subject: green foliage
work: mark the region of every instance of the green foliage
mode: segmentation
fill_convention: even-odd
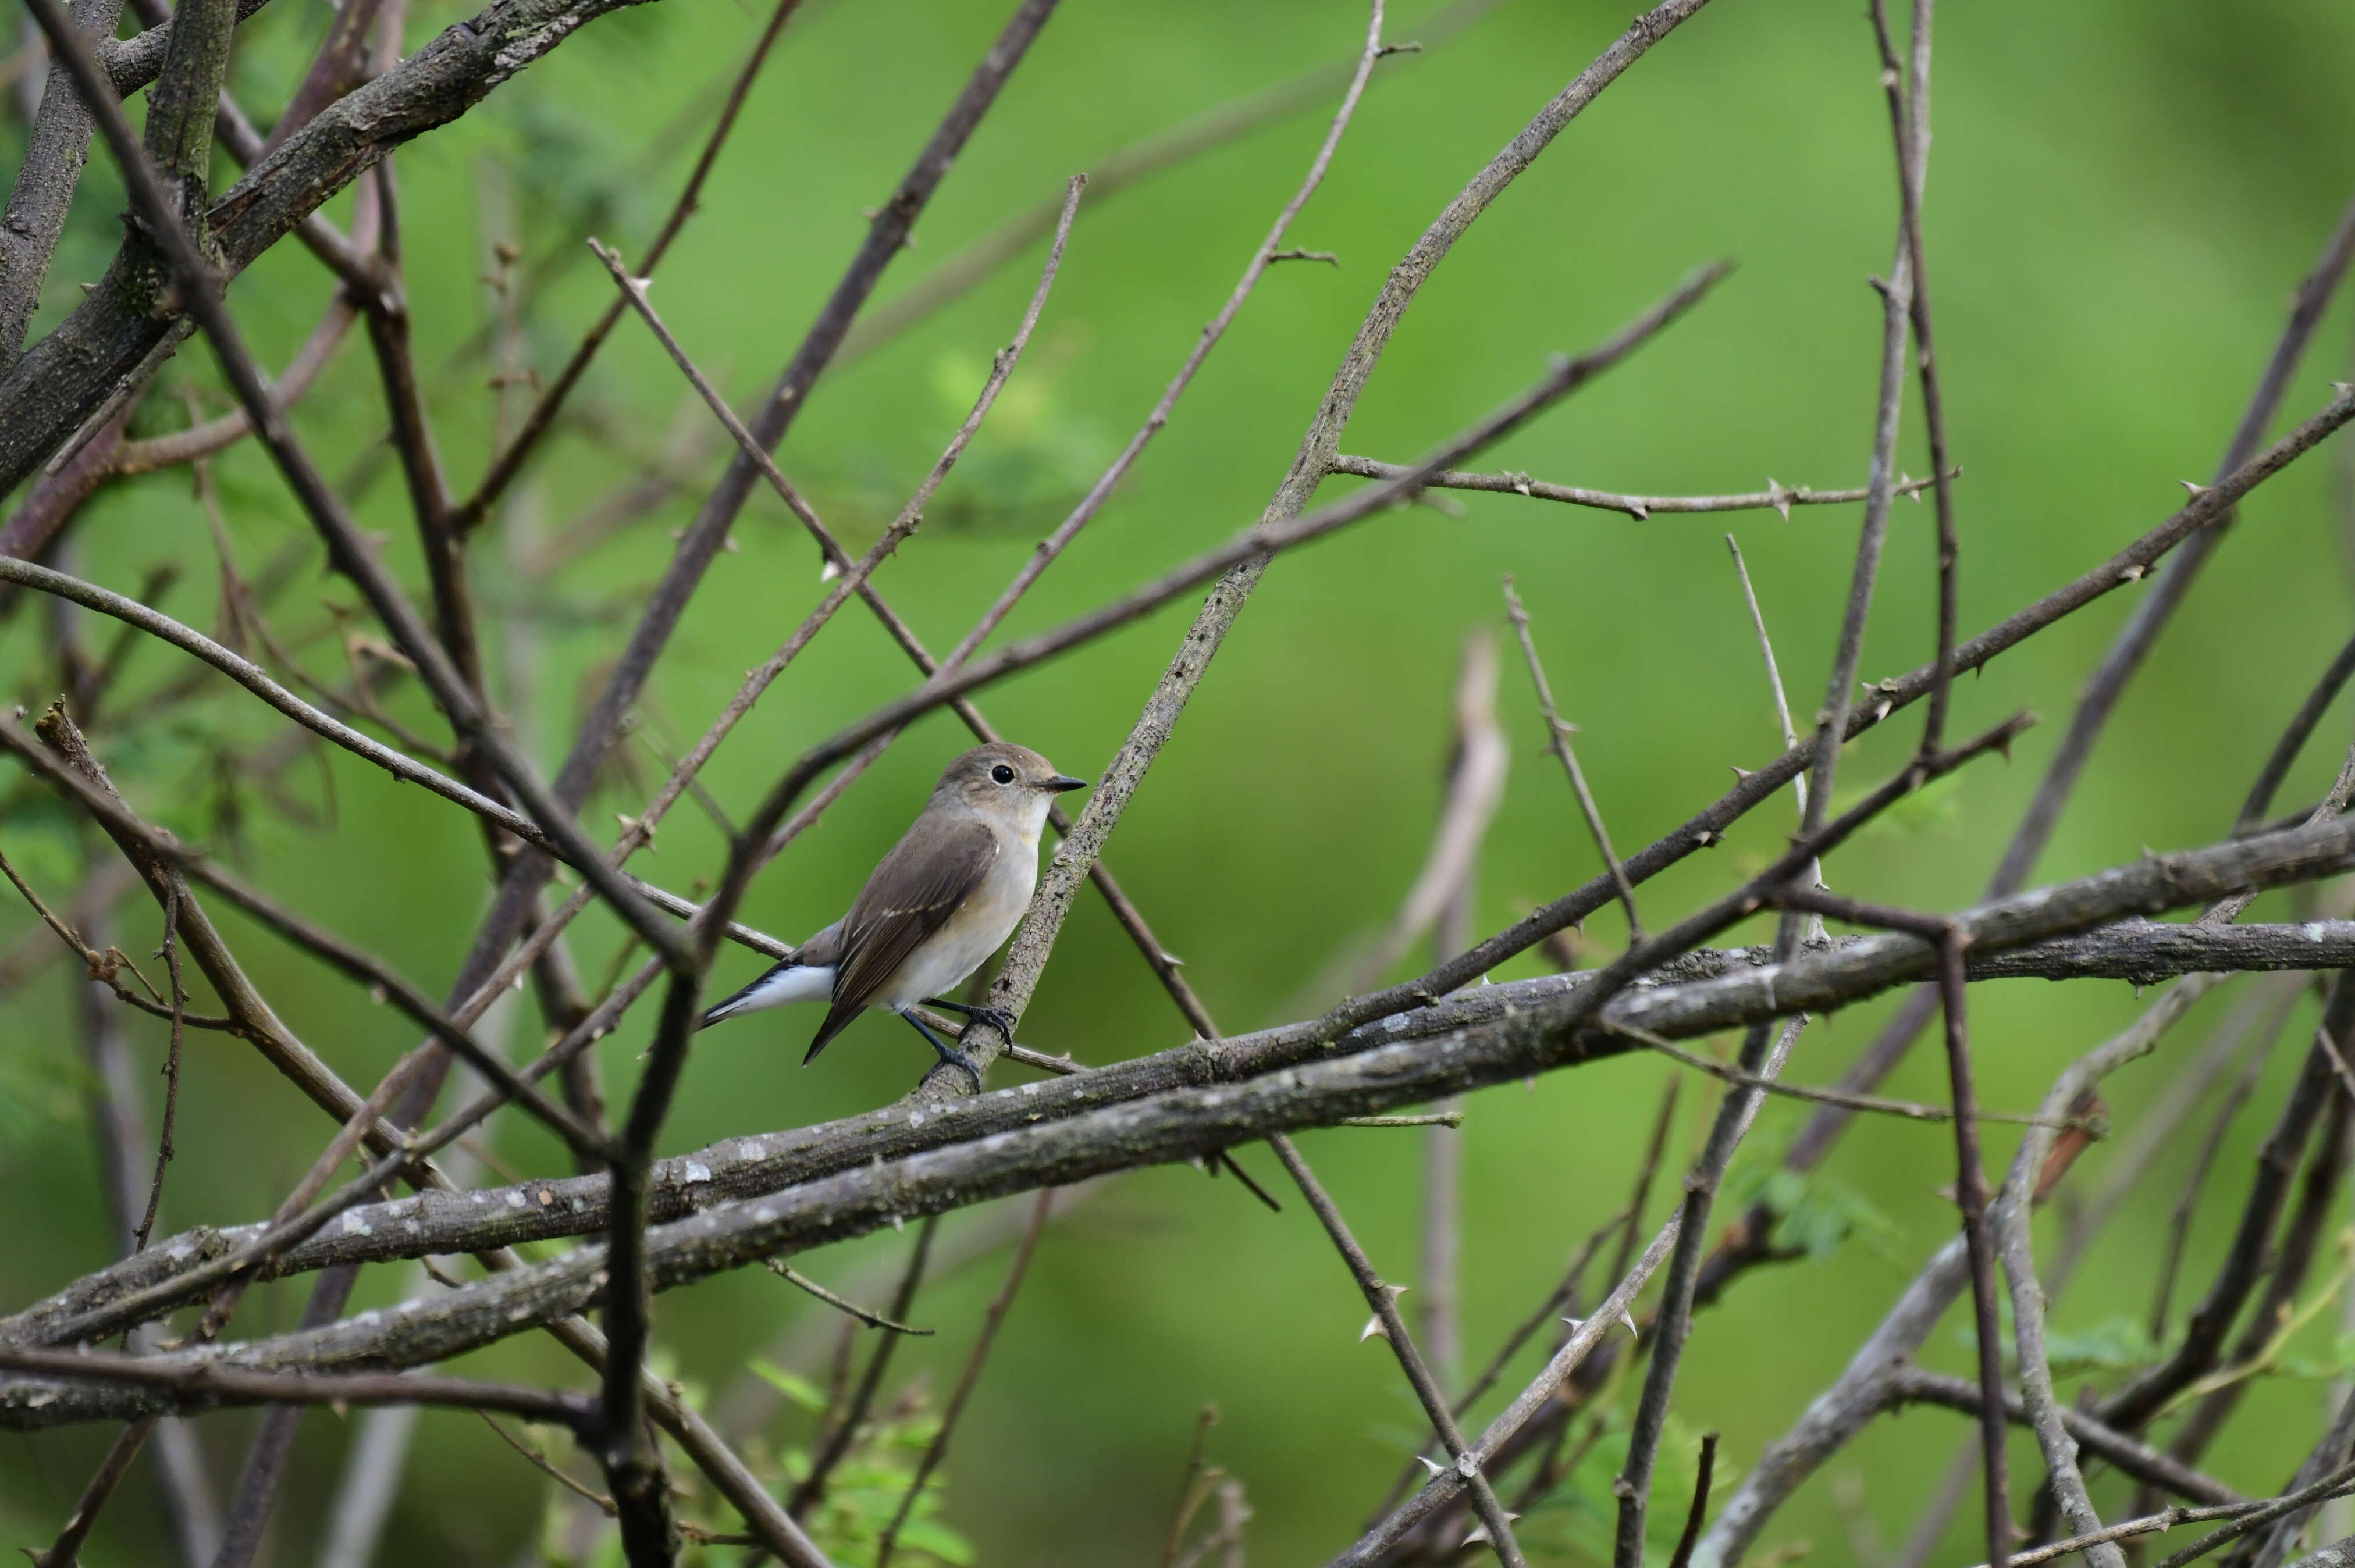
[[[155,723],[106,731],[104,760],[109,777],[128,798],[138,801],[144,819],[188,841],[240,851],[248,826],[280,831],[278,806],[293,818],[313,809],[295,798],[304,786],[276,789],[272,806],[257,810],[246,762],[255,732],[267,733],[250,711],[217,702],[186,705]],[[0,834],[5,834],[11,859],[40,885],[69,892],[83,874],[88,846],[100,842],[78,811],[47,784],[18,776],[0,785]]]
[[[1028,538],[1054,527],[1093,483],[1118,450],[1104,425],[1060,396],[1055,333],[1043,325],[1018,373],[1002,387],[981,436],[971,445],[925,510],[924,528],[976,536]],[[822,480],[827,513],[856,535],[880,533],[938,453],[926,451],[920,459],[872,447],[842,454],[820,454],[804,466]],[[962,349],[949,349],[934,356],[927,377],[941,430],[961,426],[990,373],[990,361]]]
[[[845,1568],[864,1568],[872,1563],[882,1535],[905,1497],[922,1456],[939,1430],[939,1418],[927,1409],[920,1389],[912,1387],[871,1418],[830,1475],[824,1498],[803,1522],[815,1542]],[[934,1471],[900,1529],[895,1560],[932,1560],[954,1568],[964,1568],[975,1561],[971,1546],[941,1520],[943,1472]],[[809,1385],[777,1368],[763,1366],[754,1370],[812,1414],[822,1414],[824,1403]],[[808,1476],[813,1456],[803,1447],[788,1447],[781,1456],[783,1472],[789,1485]]]
[[[2328,1354],[2319,1356],[2282,1353],[2274,1359],[2269,1369],[2274,1375],[2307,1382],[2330,1382],[2345,1378],[2355,1372],[2355,1335],[2342,1333],[2332,1339]]]
[[[801,1521],[814,1542],[843,1568],[866,1568],[874,1562],[881,1537],[904,1499],[922,1457],[939,1430],[939,1418],[927,1408],[921,1386],[912,1385],[863,1425],[846,1455],[830,1472],[824,1498]],[[967,1568],[975,1561],[972,1546],[942,1520],[944,1472],[935,1469],[899,1531],[893,1560],[922,1568],[928,1563]],[[827,1414],[827,1397],[805,1378],[762,1357],[747,1362],[747,1371],[783,1394],[789,1409],[820,1430]],[[805,1446],[787,1446],[762,1472],[782,1497],[810,1474],[814,1457]],[[688,1563],[734,1561],[735,1548],[715,1546],[690,1550]],[[700,1522],[712,1531],[734,1531],[741,1527],[730,1513]]]
[[[1952,838],[1962,832],[1963,803],[1966,796],[1964,774],[1954,773],[1934,779],[1899,800],[1862,827],[1855,836],[1859,842],[1879,839],[1934,837]],[[1832,813],[1835,817],[1859,803],[1872,787],[1851,784],[1834,791]],[[1870,701],[1873,695],[1868,692],[1859,701]]]
[[[1564,1562],[1603,1563],[1611,1563],[1618,1503],[1612,1486],[1625,1458],[1626,1420],[1617,1410],[1584,1414],[1573,1424],[1573,1435],[1562,1456],[1571,1461],[1559,1486],[1516,1525],[1516,1534],[1529,1551],[1546,1553]],[[1662,1498],[1671,1495],[1664,1486],[1656,1490]]]
[[[2159,1362],[2174,1347],[2152,1340],[2147,1327],[2137,1319],[2119,1315],[2079,1329],[2048,1331],[2048,1351],[2056,1380],[2099,1373],[2114,1383]],[[2320,1353],[2283,1350],[2262,1361],[2250,1374],[2253,1378],[2320,1382],[2340,1379],[2355,1370],[2355,1334],[2336,1335]]]
[[[70,887],[82,870],[83,819],[46,784],[35,784],[19,773],[10,784],[0,787],[0,844],[20,874],[40,890],[54,910],[57,892]],[[5,889],[10,906],[23,908],[13,888]]]
[[[1724,1188],[1724,1210],[1735,1213],[1762,1203],[1774,1219],[1771,1243],[1777,1251],[1800,1253],[1817,1263],[1830,1258],[1845,1242],[1857,1238],[1882,1259],[1896,1263],[1900,1229],[1855,1186],[1822,1169],[1805,1174],[1785,1169],[1772,1144],[1754,1136],[1727,1177]]]
[[[1619,1499],[1614,1486],[1626,1463],[1628,1414],[1614,1406],[1579,1413],[1557,1461],[1567,1461],[1560,1486],[1532,1507],[1515,1531],[1528,1552],[1562,1563],[1604,1564],[1612,1562]],[[1665,1426],[1646,1519],[1647,1568],[1664,1568],[1683,1529],[1697,1479],[1700,1429],[1672,1413]],[[1737,1481],[1742,1471],[1721,1445],[1712,1474],[1712,1497]]]
[[[645,182],[632,177],[641,149],[635,137],[624,138],[612,117],[591,112],[542,88],[493,99],[516,144],[512,175],[529,231],[552,238],[581,233],[638,232],[650,217]],[[538,79],[527,75],[522,81],[538,89]],[[634,7],[651,14],[661,7]]]
[[[45,1053],[0,1051],[0,1169],[6,1169],[37,1142],[45,1142],[61,1129],[78,1124],[81,1115],[82,1074],[79,1066]]]
[[[2048,1330],[2047,1349],[2056,1380],[2098,1372],[2130,1375],[2158,1361],[2166,1349],[2152,1340],[2147,1328],[2140,1319],[2121,1315],[2076,1330]]]
[[[811,1416],[822,1416],[827,1406],[826,1397],[816,1386],[799,1375],[764,1358],[755,1357],[748,1364],[748,1370],[783,1395],[789,1404]]]

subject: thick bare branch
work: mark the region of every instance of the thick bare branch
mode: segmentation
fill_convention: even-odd
[[[791,1132],[737,1139],[657,1163],[649,1181],[651,1217],[658,1223],[681,1218],[713,1201],[747,1199],[780,1192],[865,1160],[892,1160],[1069,1114],[1076,1107],[1133,1102],[1177,1087],[1233,1082],[1380,1044],[1441,1040],[1520,1012],[1554,1008],[1593,977],[1587,971],[1476,988],[1415,1012],[1334,1037],[1300,1024],[1192,1044],[1085,1073],[1085,1089],[1051,1093],[1037,1085],[915,1117],[897,1107]],[[1766,1017],[1785,992],[1801,996],[1817,1012],[1843,1007],[1928,972],[1935,955],[1913,938],[1879,937],[1818,944],[1790,967],[1773,968],[1771,948],[1700,949],[1655,973],[1622,1007],[1604,1012],[1577,1060],[1600,1060],[1637,1048],[1646,1034],[1691,1038]],[[2084,937],[2010,945],[2000,933],[2004,917],[1963,916],[1977,935],[1969,959],[1971,978],[2105,979],[2148,984],[2184,973],[2355,966],[2355,921],[2220,927],[2126,921]],[[346,1264],[467,1252],[597,1233],[608,1223],[602,1175],[538,1181],[453,1196],[436,1194],[355,1207],[339,1225],[268,1264],[263,1278]],[[56,1342],[112,1333],[200,1294],[217,1274],[194,1274],[253,1245],[262,1225],[186,1232],[123,1264],[91,1276],[0,1323],[0,1342]],[[133,1292],[161,1291],[134,1307]]]
[[[1131,1067],[1183,1071],[1189,1085],[1124,1100],[1106,1093],[1124,1069],[1102,1070],[946,1106],[917,1104],[854,1119],[860,1141],[818,1128],[751,1141],[762,1159],[800,1158],[792,1193],[719,1203],[648,1234],[649,1269],[659,1288],[929,1213],[1114,1170],[1190,1158],[1267,1136],[1576,1065],[1630,1048],[1612,1022],[1676,1037],[1843,1003],[1923,973],[1935,960],[1933,947],[1914,937],[1887,936],[1712,980],[1625,990],[1597,1020],[1595,990],[1610,972],[1566,982],[1545,1003],[1501,1002],[1485,991],[1444,1003],[1489,1015],[1426,1039],[1400,1039],[1401,1030],[1368,1030],[1368,1046],[1342,1054],[1285,1033],[1193,1044]],[[2224,890],[2309,879],[2355,863],[2355,821],[2342,821],[2162,857],[1955,916],[1976,949],[1996,951],[2139,910],[2200,903]],[[342,1325],[226,1351],[236,1364],[419,1364],[575,1311],[599,1290],[600,1248],[584,1248],[558,1263],[526,1268],[361,1325]],[[25,1404],[32,1391],[0,1387],[0,1425],[139,1414],[133,1407]],[[552,1209],[559,1181],[474,1204]],[[69,1330],[77,1338],[118,1327],[93,1317]],[[1234,1048],[1249,1043],[1258,1060],[1238,1063]],[[422,1222],[432,1209],[412,1207],[402,1218]],[[703,1181],[690,1161],[684,1173],[691,1189]]]
[[[0,366],[16,358],[86,163],[95,123],[62,64],[52,64],[4,214],[0,214]],[[94,39],[111,39],[121,15],[122,0],[78,0],[69,12],[76,29]]]

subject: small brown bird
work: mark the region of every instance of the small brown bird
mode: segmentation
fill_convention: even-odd
[[[1010,1040],[1011,1022],[1003,1012],[945,1000],[941,994],[962,983],[1007,939],[1026,912],[1036,886],[1039,840],[1055,794],[1086,787],[1086,780],[1061,774],[1039,754],[1019,746],[995,742],[960,755],[943,772],[922,812],[872,873],[847,915],[735,994],[706,1011],[702,1024],[791,1002],[827,998],[832,1005],[805,1058],[805,1065],[864,1009],[879,1006],[906,1019],[946,1062],[962,1069],[981,1089],[977,1065],[913,1015],[919,1002],[945,1008],[999,1029]]]

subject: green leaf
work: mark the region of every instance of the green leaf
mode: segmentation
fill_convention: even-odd
[[[1822,1261],[1850,1238],[1860,1239],[1883,1257],[1894,1259],[1899,1229],[1856,1189],[1821,1171],[1804,1173],[1790,1171],[1762,1150],[1759,1158],[1738,1165],[1727,1183],[1728,1201],[1739,1209],[1762,1204],[1775,1219],[1770,1240],[1777,1249],[1805,1254],[1810,1260]]]
[[[823,1413],[827,1404],[826,1397],[815,1386],[798,1375],[762,1358],[755,1357],[748,1364],[749,1370],[798,1407],[813,1414]]]
[[[1950,773],[1902,798],[1858,831],[1856,840],[1867,840],[1876,836],[1951,836],[1960,829],[1960,773]],[[1862,800],[1867,791],[1860,789],[1851,791],[1835,791],[1832,814],[1836,817]],[[1859,698],[1859,706],[1868,699]]]
[[[2162,1350],[2151,1338],[2146,1324],[2120,1316],[2081,1329],[2048,1331],[2047,1351],[2056,1378],[2098,1372],[2133,1371],[2158,1361]]]
[[[912,1518],[902,1528],[899,1538],[902,1547],[924,1552],[959,1568],[964,1568],[975,1560],[972,1546],[956,1533],[937,1522]]]

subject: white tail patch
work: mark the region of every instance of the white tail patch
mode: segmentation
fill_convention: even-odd
[[[778,965],[741,991],[709,1009],[703,1020],[707,1024],[742,1013],[760,1011],[796,1002],[830,999],[837,970],[831,966]]]

